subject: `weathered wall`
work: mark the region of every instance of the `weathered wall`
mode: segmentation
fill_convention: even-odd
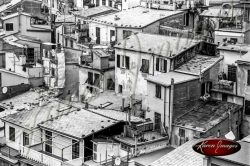
[[[200,98],[201,94],[201,89],[199,79],[197,80],[195,80],[187,82],[180,84],[175,85],[174,88],[174,100],[173,115],[173,119],[174,119],[183,114],[187,111],[193,106],[194,101],[195,101]]]
[[[28,76],[27,78],[14,73],[12,74],[13,73],[4,72],[0,71],[2,79],[1,78],[2,82],[1,85],[3,86],[1,87],[10,86],[11,86],[23,84],[30,84]]]

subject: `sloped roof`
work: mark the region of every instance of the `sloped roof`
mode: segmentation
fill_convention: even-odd
[[[159,35],[154,34],[140,33],[135,33],[130,36],[124,40],[116,44],[115,47],[116,48],[134,51],[147,53],[171,58],[179,54],[187,49],[192,47],[200,43],[202,41],[192,39],[176,37]]]
[[[113,12],[117,12],[121,11],[119,10],[118,9],[107,6],[97,6],[99,7],[95,7],[84,10],[86,9],[84,9],[80,11],[74,13],[77,15],[77,16],[86,18],[89,17],[93,17],[98,15],[107,14]]]
[[[250,143],[249,136],[243,139],[244,140],[239,141],[239,143],[241,146],[240,152],[239,150],[238,152],[231,155],[226,156],[216,157],[216,158],[228,161],[242,165],[250,166]]]
[[[228,111],[237,112],[242,106],[235,104],[223,101],[211,100],[213,101],[202,102],[204,101],[194,101],[193,106],[187,113],[183,114],[175,119],[174,124],[176,126],[180,126],[194,130],[202,132],[205,132],[222,122],[224,119],[228,118]]]
[[[178,68],[175,71],[186,73],[199,76],[201,74],[205,72],[211,68],[216,64],[222,60],[224,58],[221,56],[211,56],[197,55],[189,61]]]
[[[128,114],[125,112],[118,111],[114,110],[100,109],[89,109],[92,111],[98,114],[102,115],[106,117],[120,121],[128,121]],[[145,120],[141,118],[133,116],[131,116],[131,122],[145,122]]]
[[[38,106],[38,103],[35,103],[32,105],[30,110],[27,109],[7,116],[2,118],[2,120],[11,123],[21,126],[25,128],[30,129],[36,128],[39,123],[46,121],[52,118],[53,117],[61,116],[62,115],[69,112],[76,111],[77,109],[64,104],[58,102],[54,100],[43,106]]]
[[[161,10],[151,9],[147,9],[143,7],[136,7],[116,13],[103,16],[97,17],[94,18],[93,21],[105,24],[108,24],[119,27],[125,27],[130,28],[128,27],[137,28],[141,28],[151,24],[162,19],[178,14],[183,13],[183,11],[175,11]]]
[[[194,76],[186,74],[175,72],[168,72],[166,73],[154,76],[150,76],[146,79],[150,82],[152,82],[166,86],[170,86],[171,85],[171,81],[172,77],[174,79],[174,83],[176,84],[185,82],[197,79],[199,79],[199,77]]]
[[[118,123],[118,121],[114,120],[111,119],[89,111],[82,109],[82,110],[69,113],[55,118],[46,122],[39,124],[42,128],[44,128],[70,136],[78,138],[81,138],[104,129]]]
[[[203,166],[203,158],[204,156],[195,152],[192,148],[192,146],[199,142],[201,140],[193,139],[195,140],[191,140],[184,144],[174,150],[170,152],[166,155],[157,160],[151,164],[149,165],[152,166]]]

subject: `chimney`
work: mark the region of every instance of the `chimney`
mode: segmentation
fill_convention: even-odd
[[[203,166],[210,166],[210,157],[206,156],[203,158]]]

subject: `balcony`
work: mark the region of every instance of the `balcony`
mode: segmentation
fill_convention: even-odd
[[[217,92],[229,94],[233,94],[232,95],[236,94],[236,82],[225,80],[219,80],[218,83],[213,86],[212,90]]]
[[[30,148],[26,147],[20,145],[20,154],[21,156],[26,158],[29,159],[33,160],[40,163],[44,164],[48,166],[73,166],[70,164],[66,163],[66,162],[56,158],[49,155],[35,150]]]

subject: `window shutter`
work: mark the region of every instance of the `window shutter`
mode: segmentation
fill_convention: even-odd
[[[159,58],[156,58],[156,71],[159,71]]]
[[[127,57],[126,55],[125,59],[126,69],[130,69],[130,57]]]
[[[117,54],[117,67],[120,68],[120,55]]]

